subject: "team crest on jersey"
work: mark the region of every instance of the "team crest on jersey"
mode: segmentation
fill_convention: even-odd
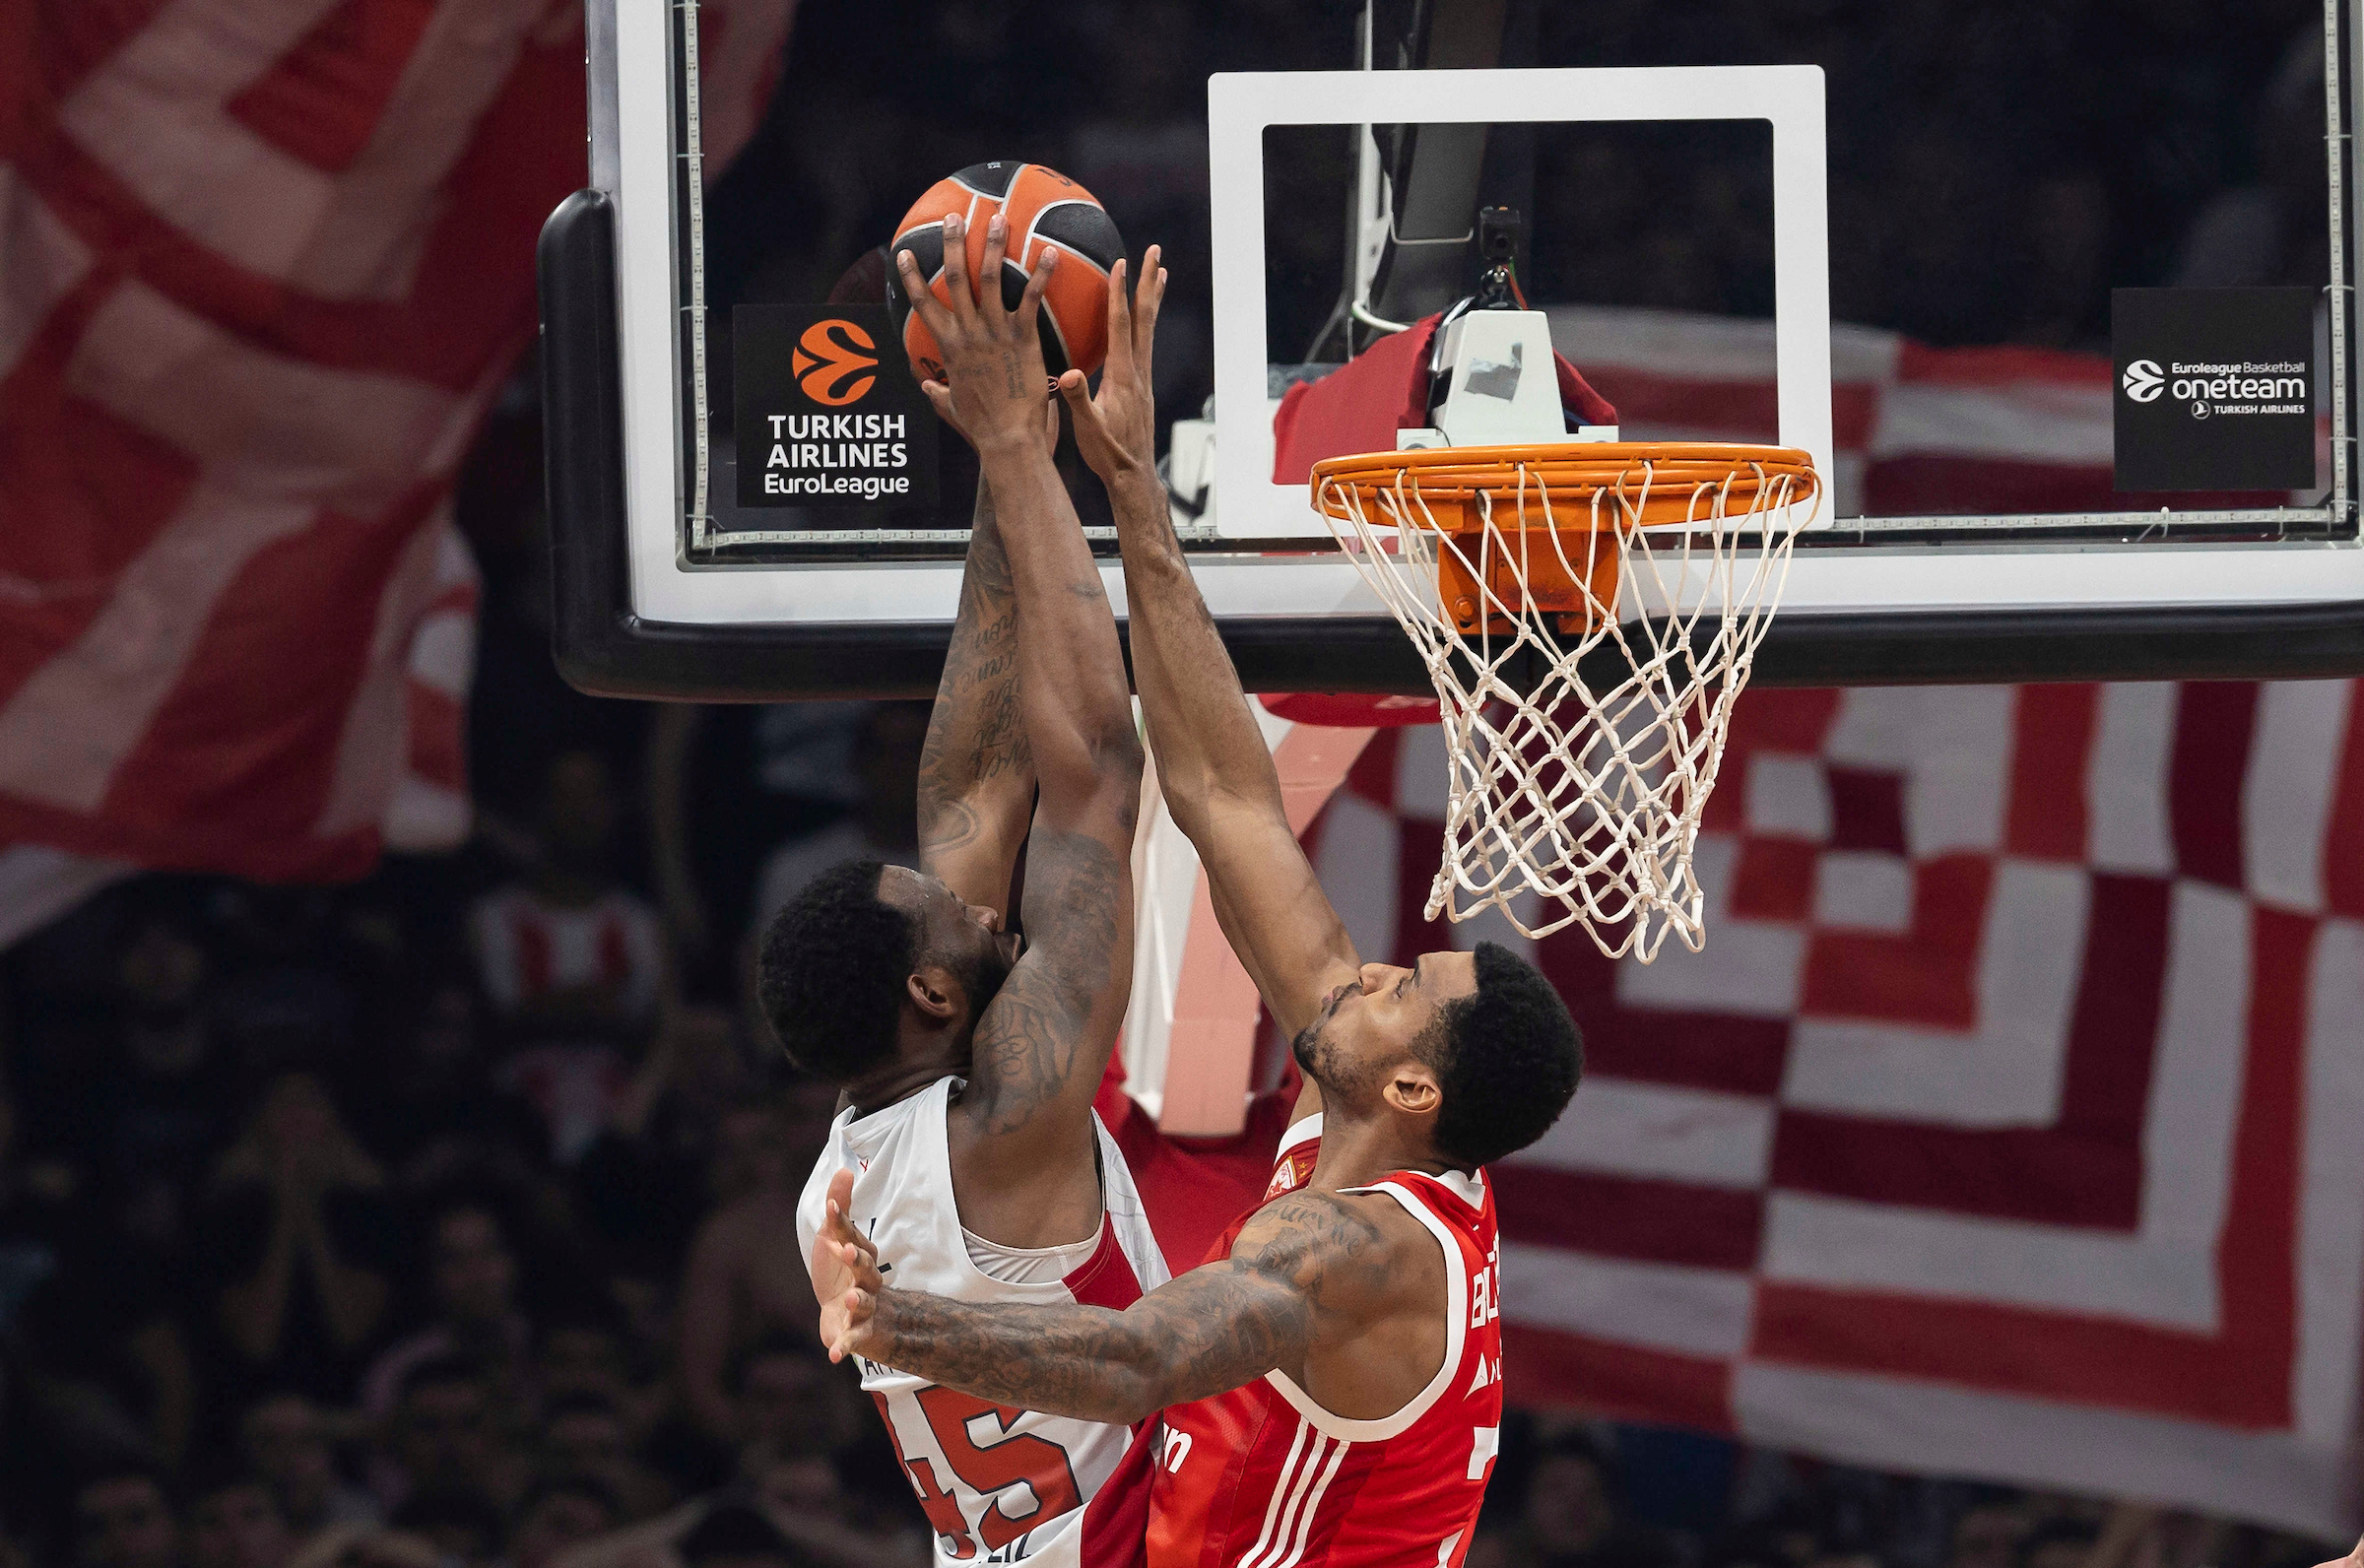
[[[1297,1183],[1293,1161],[1283,1160],[1276,1170],[1265,1196],[1268,1200],[1294,1189]]]

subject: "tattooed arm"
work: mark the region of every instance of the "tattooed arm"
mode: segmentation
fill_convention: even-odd
[[[1018,604],[990,485],[981,475],[955,624],[923,750],[918,780],[918,824],[923,870],[941,878],[967,903],[989,906],[1007,918],[1012,874],[1033,805],[1035,781],[1030,748],[1018,714]]]
[[[1068,493],[1039,438],[1048,396],[1035,316],[1057,253],[1047,249],[1015,311],[1005,307],[998,288],[974,298],[966,275],[964,233],[957,218],[946,220],[945,276],[950,304],[936,300],[902,251],[905,287],[942,349],[949,381],[925,383],[931,401],[973,439],[994,497],[1020,633],[1017,642],[1018,710],[1039,785],[1022,900],[1028,947],[976,1025],[968,1083],[947,1128],[962,1223],[1004,1245],[1031,1247],[1080,1240],[1099,1218],[1100,1194],[1089,1106],[1113,1046],[1129,991],[1132,948],[1130,855],[1142,758],[1111,609]],[[999,279],[1007,232],[998,214],[989,228],[978,274]]]
[[[1423,1232],[1412,1244],[1393,1201],[1305,1190],[1267,1205],[1247,1223],[1227,1258],[1180,1276],[1122,1311],[1083,1306],[1040,1307],[957,1302],[918,1292],[882,1289],[873,1249],[836,1208],[816,1246],[812,1272],[823,1296],[821,1333],[834,1358],[851,1353],[1002,1405],[1097,1421],[1130,1423],[1166,1405],[1219,1394],[1277,1369],[1345,1414],[1358,1404],[1380,1416],[1401,1405],[1432,1377],[1444,1351],[1442,1252]],[[1307,1373],[1314,1359],[1352,1364],[1359,1387],[1321,1389]],[[852,1193],[850,1178],[831,1193],[839,1205]]]

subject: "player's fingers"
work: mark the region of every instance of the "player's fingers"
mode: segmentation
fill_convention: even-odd
[[[1133,335],[1131,321],[1131,292],[1128,286],[1128,269],[1126,260],[1120,256],[1111,266],[1107,288],[1107,354],[1105,373],[1115,378],[1129,374],[1132,362]]]
[[[1167,280],[1166,271],[1162,265],[1160,245],[1150,245],[1146,253],[1133,318],[1134,357],[1140,373],[1145,377],[1149,374],[1152,356],[1155,326],[1160,312]]]
[[[989,220],[980,265],[977,294],[979,317],[990,326],[999,327],[1006,313],[1001,286],[1007,249],[1008,230],[1006,214],[997,210]]]
[[[941,381],[929,380],[921,382],[921,389],[941,419],[965,437],[965,431],[954,415],[952,399],[949,386]]]
[[[1018,304],[1014,325],[1018,332],[1029,339],[1036,333],[1041,298],[1058,264],[1059,253],[1055,247],[1044,245],[1041,255],[1028,279]]]
[[[1096,441],[1103,447],[1114,444],[1104,416],[1097,402],[1091,397],[1086,380],[1080,371],[1070,369],[1060,378],[1059,389],[1076,423],[1079,444],[1084,444],[1087,439]]]
[[[895,250],[894,259],[905,294],[922,321],[942,344],[948,339],[952,319],[924,277],[920,273],[914,256],[908,248]]]
[[[943,256],[944,278],[950,297],[950,315],[964,328],[975,320],[976,306],[967,272],[965,224],[960,214],[949,214],[943,222]]]

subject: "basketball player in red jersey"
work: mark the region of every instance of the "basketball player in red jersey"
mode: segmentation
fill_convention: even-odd
[[[1289,828],[1270,754],[1180,550],[1152,463],[1153,422],[1147,378],[1112,366],[1095,398],[1075,374],[1061,379],[1086,459],[1108,484],[1120,529],[1137,681],[1171,812],[1202,853],[1220,924],[1292,1042],[1309,1083],[1265,1203],[1233,1227],[1205,1264],[1121,1310],[963,1303],[883,1285],[867,1243],[834,1207],[812,1261],[829,1345],[999,1404],[1115,1423],[1164,1411],[1149,1493],[1146,1557],[1152,1568],[1429,1568],[1462,1560],[1493,1458],[1501,1406],[1495,1213],[1482,1166],[1541,1138],[1568,1103],[1581,1073],[1581,1039],[1562,1002],[1535,969],[1499,946],[1425,954],[1409,968],[1362,962]],[[1121,272],[1111,280],[1111,342],[1135,333]],[[1150,253],[1137,336],[1146,339],[1164,284]],[[1129,1560],[1086,1526],[1092,1563]]]

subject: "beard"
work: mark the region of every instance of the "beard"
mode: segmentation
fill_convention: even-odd
[[[999,945],[990,945],[970,958],[954,966],[952,971],[970,999],[970,1018],[979,1018],[1001,990],[1014,967],[1014,959],[1003,952]]]
[[[1357,1087],[1361,1080],[1336,1043],[1327,1036],[1326,1019],[1318,1019],[1297,1034],[1291,1042],[1291,1053],[1307,1078],[1343,1103]]]
[[[1317,1065],[1321,1040],[1321,1024],[1318,1020],[1299,1031],[1291,1041],[1291,1054],[1303,1073],[1318,1083],[1322,1078]]]

